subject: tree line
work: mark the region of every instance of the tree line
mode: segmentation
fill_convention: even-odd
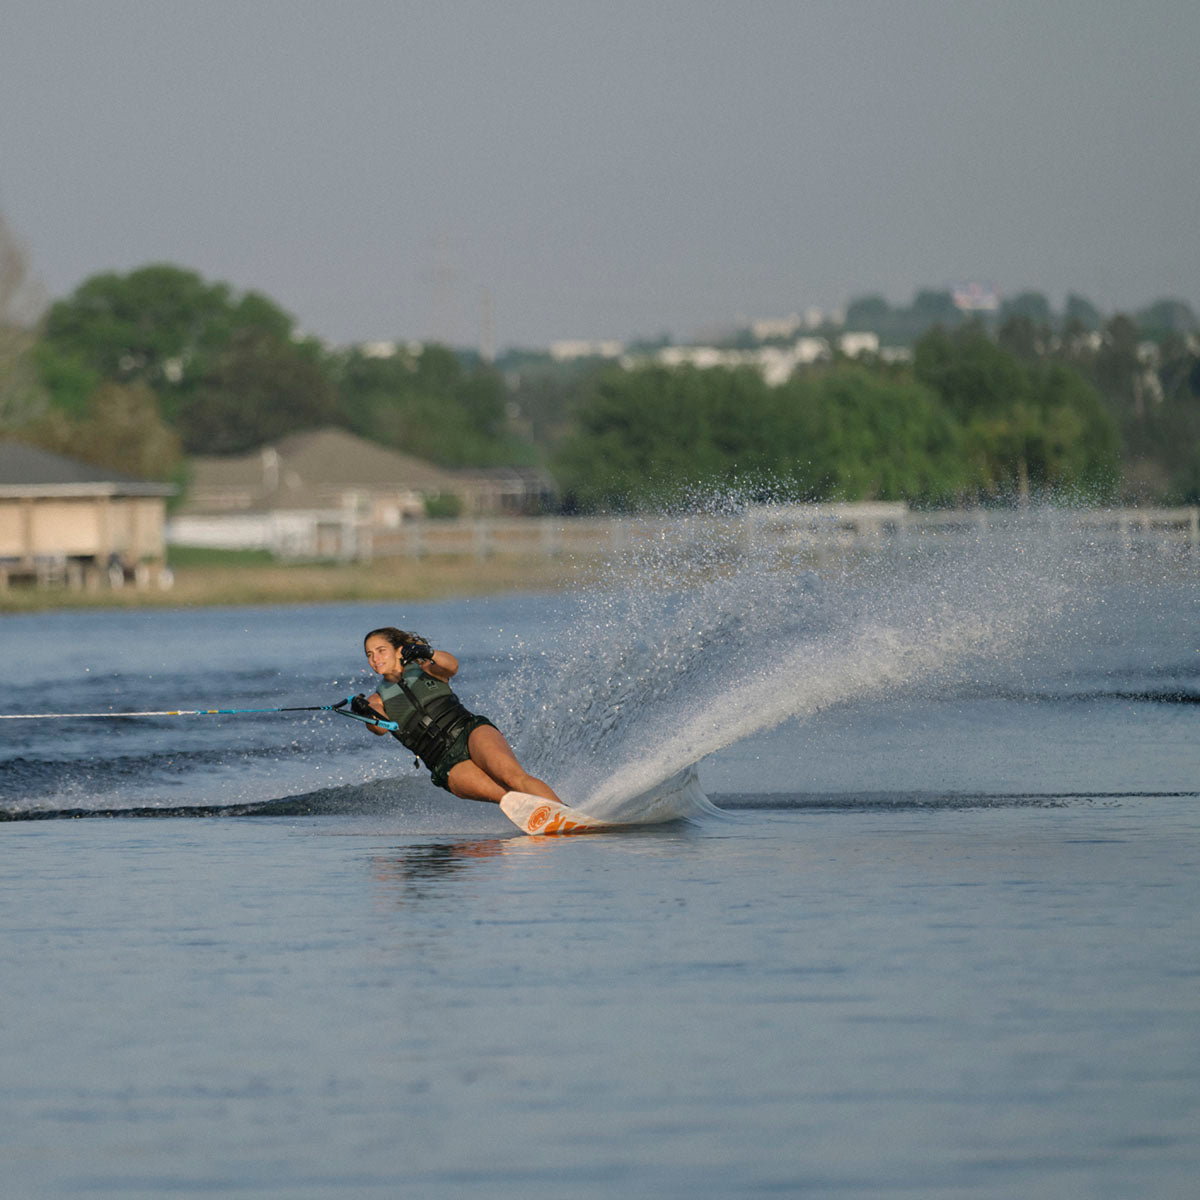
[[[207,282],[196,273],[171,265],[151,265],[126,274],[105,273],[86,280],[68,297],[50,306],[27,353],[32,365],[21,422],[7,421],[9,430],[46,447],[148,478],[177,478],[187,456],[245,453],[293,432],[337,425],[412,455],[451,467],[488,465],[529,459],[534,452],[508,429],[504,383],[496,372],[471,367],[452,351],[435,345],[398,350],[392,357],[372,357],[361,348],[333,349],[298,333],[293,317],[264,295],[252,291],[237,295],[227,284]]]
[[[781,386],[769,387],[754,369],[643,368],[609,372],[595,380],[562,451],[563,477],[573,484],[568,500],[582,508],[636,505],[718,481],[747,492],[795,499],[904,500],[923,505],[1005,502],[1051,495],[1111,501],[1119,492],[1120,466],[1118,428],[1095,391],[1078,372],[1061,363],[1023,364],[975,326],[957,332],[933,331],[920,341],[911,369],[845,361],[797,372]]]
[[[768,386],[755,370],[587,363],[567,367],[530,353],[495,366],[439,345],[401,347],[377,357],[362,347],[331,348],[298,332],[295,319],[262,293],[236,291],[178,266],[157,263],[128,273],[97,274],[50,307],[36,328],[0,345],[0,430],[67,454],[147,478],[182,479],[188,455],[248,452],[289,433],[332,425],[443,466],[542,465],[555,477],[567,509],[630,507],[715,483],[795,498],[901,499],[923,504],[1002,502],[1044,494],[1186,502],[1200,501],[1200,366],[1191,311],[1159,306],[1151,329],[1124,315],[1104,321],[1075,302],[1073,316],[1062,320],[1027,299],[998,322],[936,320],[918,337],[909,363],[840,359],[799,370],[781,386]],[[15,332],[0,312],[0,331]]]
[[[893,499],[922,504],[1008,503],[1032,496],[1102,502],[1200,503],[1200,324],[1180,301],[1163,300],[1136,314],[1105,318],[1083,298],[1073,295],[1060,315],[1036,292],[1016,296],[986,322],[954,310],[949,293],[922,292],[902,314],[915,338],[910,360],[897,362],[878,355],[799,368],[782,387],[769,388],[752,369],[594,368],[588,379],[559,380],[532,372],[517,397],[557,445],[558,474],[568,506],[629,506],[709,479],[770,488],[798,498]],[[885,301],[864,305],[882,319]],[[913,317],[917,309],[927,318],[919,333]]]
[[[878,294],[859,297],[849,303],[843,318],[846,328],[876,333],[886,345],[911,345],[933,326],[953,329],[968,323],[978,323],[995,335],[1014,321],[1023,321],[1049,334],[1071,339],[1104,329],[1105,317],[1097,306],[1079,293],[1070,293],[1058,312],[1043,293],[1027,290],[1003,299],[983,294],[978,308],[960,308],[952,291],[922,288],[908,305],[893,305]],[[1161,299],[1130,315],[1147,339],[1160,340],[1172,334],[1185,336],[1197,330],[1196,318],[1189,306],[1179,300]]]

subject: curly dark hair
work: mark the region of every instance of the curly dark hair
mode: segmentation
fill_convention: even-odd
[[[417,645],[430,646],[428,640],[416,633],[404,631],[398,628],[389,626],[376,629],[369,632],[364,638],[364,644],[372,637],[383,637],[395,650],[410,645]]]

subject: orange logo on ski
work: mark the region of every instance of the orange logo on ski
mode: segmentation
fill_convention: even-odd
[[[592,832],[596,828],[589,824],[572,820],[560,813],[555,815],[544,827],[539,829],[535,827],[533,818],[530,819],[530,833],[538,832],[544,835],[559,834],[568,834],[574,832]],[[535,816],[540,815],[540,811]]]
[[[530,833],[537,832],[540,828],[551,816],[553,811],[550,805],[547,804],[539,807],[532,812],[528,819],[528,829]]]
[[[563,805],[522,793],[509,792],[501,800],[501,810],[526,833],[532,835],[549,835],[590,832],[598,829],[610,827],[608,823],[574,811]]]

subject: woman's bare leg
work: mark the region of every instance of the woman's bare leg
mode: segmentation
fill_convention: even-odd
[[[461,798],[489,802],[498,804],[508,789],[499,784],[472,761],[466,760],[455,765],[448,774],[447,781],[451,793]]]
[[[501,785],[501,797],[504,791],[519,791],[560,802],[559,798],[545,782],[531,775],[522,767],[502,733],[493,726],[479,726],[469,736],[468,747],[472,764],[497,785]]]

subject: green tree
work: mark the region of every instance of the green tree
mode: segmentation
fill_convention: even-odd
[[[1195,342],[1178,334],[1172,333],[1165,336],[1159,345],[1159,357],[1158,374],[1165,400],[1169,402],[1187,399],[1198,393],[1193,391],[1193,382],[1200,383],[1200,353],[1194,348]]]
[[[1200,331],[1200,325],[1194,312],[1186,302],[1176,299],[1160,299],[1136,314],[1135,320],[1143,335],[1155,341],[1160,341],[1171,335],[1186,336]]]
[[[870,295],[852,300],[847,306],[844,320],[846,329],[856,331],[879,331],[886,322],[891,313],[890,306],[884,297],[877,295]]]
[[[1057,429],[1073,422],[1075,427],[1070,436],[1053,445],[1053,453],[1041,475],[1048,486],[1077,487],[1100,499],[1110,497],[1120,474],[1120,432],[1098,392],[1080,372],[1065,364],[1051,363],[1040,367],[1033,375],[1033,400],[1048,417],[1048,424]]]
[[[765,460],[763,444],[769,435],[763,426],[768,388],[755,370],[674,368],[652,365],[628,371],[613,368],[594,379],[580,406],[577,433],[565,443],[554,463],[568,503],[588,508],[633,506],[641,503],[665,501],[694,485],[722,481],[760,472]]]
[[[0,213],[0,430],[22,424],[34,418],[46,405],[44,390],[40,387],[33,355],[36,343],[36,329],[41,307],[40,296],[31,276],[26,252]]]
[[[53,344],[41,339],[33,346],[31,358],[36,368],[38,380],[54,407],[74,419],[83,419],[87,414],[90,398],[104,379],[99,372],[85,364],[77,358],[61,353]]]
[[[946,290],[925,289],[917,292],[910,310],[912,317],[926,327],[934,325],[955,326],[962,321],[962,313],[955,304],[952,293]]]
[[[1015,354],[992,341],[981,327],[973,325],[952,333],[933,330],[918,342],[915,358],[916,377],[933,389],[964,428],[963,446],[981,497],[999,498],[1066,493],[1111,494],[1117,471],[1118,429],[1095,391],[1079,373],[1064,363],[1040,362],[1035,355],[1024,364]]]
[[[1094,366],[1094,376],[1097,386],[1124,429],[1144,419],[1146,406],[1145,371],[1139,354],[1140,332],[1135,322],[1127,315],[1117,314],[1106,323],[1103,329],[1102,343],[1096,355]]]
[[[230,454],[248,451],[293,432],[323,427],[337,422],[341,411],[333,385],[311,352],[262,331],[247,329],[239,332],[219,355],[212,356],[207,369],[180,405],[177,421],[186,451],[193,454]]]
[[[41,360],[52,396],[69,408],[78,402],[71,372],[89,372],[94,378],[124,383],[143,381],[160,393],[167,416],[173,416],[177,403],[199,383],[237,338],[256,337],[287,343],[294,333],[294,319],[261,293],[249,292],[238,298],[227,284],[207,282],[196,272],[168,264],[151,264],[124,275],[112,272],[89,277],[68,297],[49,308],[44,329],[45,348]],[[62,394],[53,389],[66,383]]]
[[[388,357],[371,357],[354,348],[335,357],[332,364],[333,377],[340,395],[343,420],[354,432],[405,452],[450,467],[477,466],[531,462],[532,448],[520,442],[508,429],[507,397],[502,377],[495,371],[481,365],[468,371],[453,351],[434,344],[414,350],[402,349]]]
[[[1000,320],[1004,322],[1016,317],[1026,318],[1036,326],[1049,327],[1053,324],[1053,313],[1050,303],[1042,293],[1033,291],[1026,291],[1002,302],[1000,310]]]
[[[195,272],[167,264],[153,264],[123,275],[113,272],[96,275],[84,281],[71,296],[54,304],[46,317],[45,338],[60,353],[75,359],[105,378],[124,383],[139,378],[154,387],[179,383],[189,373],[206,368],[208,357],[225,349],[238,329],[257,328],[280,337],[290,336],[292,320],[263,297],[251,295],[236,301],[227,283],[209,283]]]
[[[698,485],[731,484],[750,495],[943,500],[964,489],[967,479],[956,450],[958,428],[927,388],[858,365],[840,364],[823,372],[798,375],[781,387],[770,388],[754,370],[647,367],[628,372],[612,370],[596,381],[580,409],[579,429],[555,461],[566,496],[580,507],[624,507],[667,500]]]
[[[19,426],[37,417],[47,407],[47,398],[37,370],[35,335],[28,330],[0,325],[0,432]]]
[[[1013,355],[995,344],[980,324],[973,322],[956,331],[932,330],[921,338],[915,347],[914,366],[916,378],[934,391],[948,410],[964,424],[977,416],[1000,415],[1029,398],[1029,379],[1027,373]]]
[[[1170,483],[1170,489],[1166,498],[1170,502],[1185,505],[1200,505],[1200,438],[1194,438],[1192,444],[1193,448],[1184,463],[1173,473]]]
[[[170,480],[179,478],[182,461],[179,435],[163,420],[157,395],[141,381],[130,384],[101,383],[88,397],[84,413],[72,414],[59,407],[52,407],[19,431],[22,439],[66,456],[143,479]]]
[[[1090,500],[1110,500],[1120,475],[1119,434],[1115,423],[1096,392],[1078,372],[1063,364],[1049,364],[1032,371],[1030,402],[1015,406],[1007,419],[1008,427],[999,434],[992,455],[990,480],[993,490],[1022,495],[1078,496]]]
[[[1004,321],[997,334],[997,345],[1002,349],[1027,363],[1037,362],[1047,354],[1050,348],[1051,332],[1049,326],[1035,322],[1032,317],[1022,314],[1012,314]]]
[[[1087,299],[1075,293],[1070,293],[1067,298],[1064,308],[1064,323],[1076,322],[1083,331],[1099,331],[1103,323],[1103,316],[1099,309]]]
[[[591,380],[612,365],[608,360],[586,359],[564,363],[556,362],[548,356],[526,355],[502,369],[507,385],[506,405],[511,407],[512,419],[517,428],[544,452],[554,453],[574,427],[578,405]]]
[[[962,461],[960,427],[930,389],[910,378],[890,378],[875,369],[843,364],[799,382],[798,411],[806,414],[798,429],[805,440],[814,495],[851,500],[910,500],[927,503],[942,503],[969,490],[970,479]]]

